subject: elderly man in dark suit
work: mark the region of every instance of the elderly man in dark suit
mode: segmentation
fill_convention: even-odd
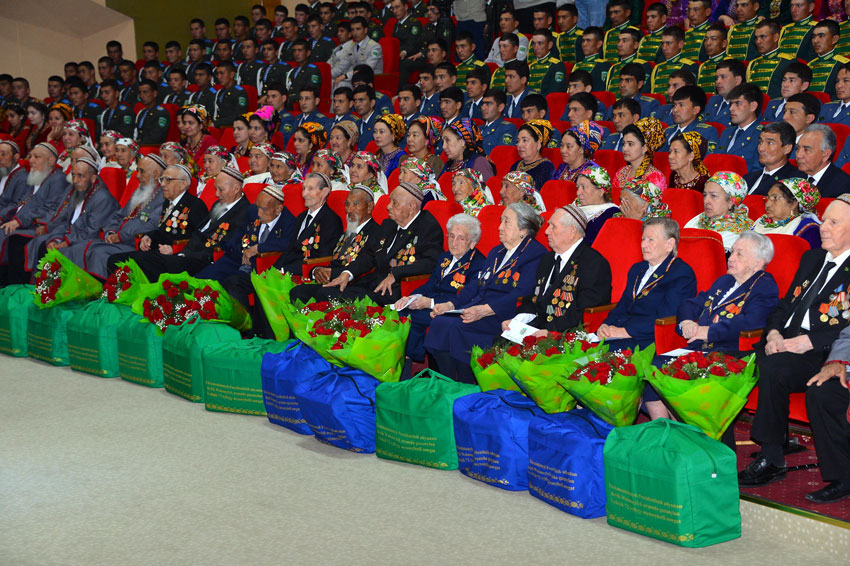
[[[842,194],[850,192],[850,176],[832,163],[835,155],[837,141],[836,136],[832,129],[823,124],[812,124],[805,129],[797,144],[796,154],[797,166],[806,177],[808,181],[817,187],[822,197],[835,198]]]
[[[784,478],[786,474],[783,446],[787,439],[790,393],[807,391],[807,404],[813,409],[819,408],[823,392],[807,386],[813,375],[817,374],[828,357],[829,349],[850,320],[850,299],[846,296],[850,283],[850,194],[845,194],[829,205],[824,214],[821,229],[822,249],[813,249],[803,255],[798,269],[786,295],[768,318],[763,339],[757,351],[756,359],[760,374],[758,404],[750,436],[761,445],[761,452],[739,475],[739,485],[749,487],[761,486]],[[850,468],[837,469],[848,459],[834,459],[824,447],[835,431],[827,431],[831,417],[811,412],[810,417],[819,457],[824,457],[823,479],[827,481],[838,481],[836,485],[809,494],[808,500],[824,503],[850,493],[850,485],[843,485],[842,479]]]

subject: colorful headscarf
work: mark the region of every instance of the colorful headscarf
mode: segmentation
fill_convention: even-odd
[[[101,133],[101,138],[106,137],[113,140],[115,143],[123,137],[120,133],[114,130],[106,130]]]
[[[609,196],[610,197],[612,189],[612,184],[610,176],[604,168],[598,165],[591,165],[586,167],[579,172],[579,176],[585,176],[597,187],[603,190],[607,201]]]
[[[485,187],[482,174],[475,169],[465,168],[458,171],[453,178],[452,182],[454,183],[454,178],[461,177],[468,179],[471,183],[473,188],[473,192],[460,203],[465,213],[471,216],[476,217],[478,213],[483,207],[495,203]]]
[[[269,143],[265,142],[263,143],[257,144],[252,147],[251,150],[258,150],[270,160],[276,151],[275,146]]]
[[[457,135],[463,139],[466,145],[466,149],[475,154],[483,154],[483,137],[477,125],[468,118],[462,118],[454,121],[448,126],[448,130],[453,130]]]
[[[707,182],[715,183],[721,187],[731,199],[733,208],[740,206],[744,198],[748,193],[748,186],[746,182],[741,176],[736,173],[728,171],[720,171],[710,177]]]
[[[219,158],[225,161],[230,162],[231,155],[227,149],[222,146],[218,145],[214,145],[208,147],[205,152],[205,155],[211,155]]]
[[[280,124],[280,116],[271,105],[266,105],[253,112],[249,112],[242,115],[249,123],[251,118],[256,118],[262,121],[269,137],[271,137],[278,128]]]
[[[180,165],[184,165],[189,169],[192,176],[197,176],[200,171],[200,167],[194,160],[191,154],[182,146],[175,142],[167,141],[160,145],[160,153],[163,151],[169,151],[177,155],[180,160]]]
[[[415,123],[419,124],[423,127],[427,141],[427,149],[431,152],[433,152],[435,147],[439,144],[441,134],[444,127],[444,122],[441,118],[428,116],[420,116],[415,119]]]
[[[698,175],[707,177],[709,176],[709,172],[704,163],[703,160],[704,155],[707,148],[707,141],[702,136],[702,135],[694,131],[688,131],[680,134],[685,140],[694,156],[693,163],[694,167],[698,174]]]
[[[400,165],[400,169],[405,169],[411,171],[420,179],[417,183],[425,194],[429,193],[438,200],[445,200],[445,197],[437,187],[434,171],[428,162],[411,155]]]
[[[821,197],[818,189],[805,179],[801,178],[789,178],[778,182],[790,191],[799,204],[800,212],[811,212],[815,211]]]
[[[730,211],[720,217],[710,218],[703,212],[697,218],[697,227],[701,229],[713,230],[719,232],[725,232],[740,233],[750,229],[753,225],[753,221],[749,219],[747,207],[742,204],[744,198],[748,193],[748,186],[745,180],[737,173],[725,171],[715,173],[705,183],[715,183],[721,187],[731,200],[732,204]]]
[[[330,177],[332,181],[338,181],[346,183],[343,170],[343,164],[339,155],[332,151],[327,149],[320,149],[314,155],[314,163],[317,158],[325,160],[332,167],[332,173]]]
[[[139,149],[139,144],[133,140],[129,138],[124,137],[116,141],[116,146],[123,146],[128,148],[132,153],[137,154]]]
[[[567,133],[573,135],[584,150],[586,158],[590,158],[601,145],[603,130],[596,122],[584,120],[576,126],[569,129]]]
[[[328,138],[328,133],[322,125],[315,122],[306,122],[297,128],[304,131],[311,143],[312,149],[314,150],[322,148],[327,144]]]
[[[369,152],[363,151],[358,151],[354,156],[354,158],[358,158],[365,162],[368,168],[376,175],[381,169],[380,165],[375,155]]]
[[[299,182],[304,179],[298,166],[298,162],[296,157],[290,153],[285,151],[283,152],[276,152],[271,157],[271,161],[278,161],[284,164],[290,171],[290,181]]]
[[[639,130],[643,136],[646,148],[645,156],[635,172],[635,178],[643,177],[652,162],[652,158],[654,154],[663,144],[665,140],[664,135],[664,129],[662,123],[654,117],[646,117],[639,120],[634,124]]]
[[[349,120],[345,120],[334,125],[332,129],[334,128],[338,128],[344,132],[349,139],[351,147],[356,147],[359,139],[359,130],[357,126],[353,121]]]
[[[63,130],[69,130],[76,131],[81,137],[86,138],[89,136],[88,126],[80,119],[73,119],[66,122],[63,126]]]
[[[536,189],[535,181],[527,172],[514,171],[510,171],[503,177],[502,181],[511,183],[524,193],[522,201],[531,206],[538,212],[541,210],[538,200],[539,194]]]
[[[671,217],[671,211],[666,203],[662,203],[662,198],[663,190],[657,185],[651,181],[639,179],[633,179],[624,186],[622,190],[627,190],[645,201],[649,204],[643,219],[651,217]]]
[[[389,129],[393,135],[394,143],[397,145],[405,136],[407,129],[403,117],[397,114],[384,114],[377,118],[376,122],[383,122]]]
[[[59,111],[64,117],[66,121],[73,119],[73,110],[70,106],[62,102],[58,102],[51,105],[47,111],[55,109]]]
[[[179,115],[182,116],[189,114],[199,121],[203,130],[209,127],[211,123],[209,114],[206,108],[202,105],[195,104],[191,104],[183,107],[180,111]]]
[[[552,137],[553,128],[551,123],[547,120],[538,119],[529,121],[524,124],[521,129],[524,128],[531,131],[536,140],[540,142],[543,148],[547,147]]]

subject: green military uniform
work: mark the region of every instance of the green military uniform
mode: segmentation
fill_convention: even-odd
[[[237,84],[255,87],[257,86],[257,78],[262,72],[266,65],[262,60],[256,60],[252,62],[244,62],[239,64],[236,75],[237,79]]]
[[[840,23],[840,35],[839,40],[836,46],[836,50],[841,53],[850,53],[850,18]]]
[[[698,26],[693,27],[685,32],[685,41],[682,53],[687,58],[696,61],[705,61],[707,56],[703,48],[703,43],[707,29],[712,24],[707,20]]]
[[[127,104],[119,103],[115,109],[106,108],[100,116],[100,119],[96,121],[96,139],[99,139],[102,133],[107,130],[114,130],[119,132],[125,137],[132,138],[134,133],[134,128],[135,116],[132,110]]]
[[[405,55],[411,55],[421,50],[423,37],[421,24],[416,18],[408,17],[402,22],[396,23],[393,32],[393,36],[400,40],[400,51],[405,53]]]
[[[753,36],[758,22],[758,17],[755,17],[745,22],[736,24],[729,29],[727,37],[727,47],[726,51],[729,58],[750,61],[759,56],[755,44]]]
[[[587,56],[580,62],[574,66],[573,71],[580,70],[585,70],[591,74],[592,82],[592,87],[594,91],[602,91],[606,90],[606,85],[612,63],[604,59],[598,53],[590,56]]]
[[[666,95],[670,76],[675,71],[679,69],[687,69],[696,75],[697,71],[697,64],[693,61],[684,57],[681,53],[655,66],[651,76],[651,93]]]
[[[372,39],[377,42],[384,37],[383,27],[375,21],[369,20],[369,25],[367,35]]]
[[[261,73],[258,80],[258,91],[260,95],[265,95],[270,84],[278,83],[285,86],[286,77],[291,69],[289,65],[281,62],[275,62],[265,67]]]
[[[504,65],[502,67],[498,67],[494,72],[491,77],[490,88],[494,89],[498,89],[505,90],[505,70]],[[515,61],[516,59],[511,60]]]
[[[285,61],[289,62],[294,60],[292,52],[292,46],[294,42],[289,41],[285,41],[280,45],[279,52],[279,57],[281,61]]]
[[[603,42],[603,49],[602,54],[605,59],[614,60],[617,56],[617,45],[619,37],[619,33],[630,25],[628,20],[622,24],[606,31]]]
[[[560,53],[558,43],[562,34],[557,32],[552,31],[553,41],[553,45],[549,52],[549,56],[560,60]],[[529,44],[529,52],[531,47]],[[531,53],[533,54],[533,50]]]
[[[151,109],[145,108],[138,113],[135,124],[136,128],[134,137],[140,145],[154,145],[158,146],[166,141],[170,125],[170,118],[168,113],[160,104]]]
[[[318,86],[321,82],[321,74],[317,67],[311,63],[308,63],[303,66],[294,68],[290,70],[287,76],[286,83],[288,97],[287,100],[287,107],[291,109],[294,104],[299,98],[301,89],[309,85]]]
[[[640,42],[637,53],[637,57],[642,60],[658,63],[663,62],[663,55],[661,51],[661,36],[666,27],[661,27],[656,31],[644,36]]]
[[[248,111],[248,97],[246,92],[240,85],[235,85],[230,88],[219,90],[216,95],[215,104],[215,116],[213,120],[213,125],[218,128],[231,126],[236,118]]]
[[[424,1],[419,1],[416,5],[412,6],[410,11],[410,15],[415,18],[423,18],[427,17],[427,7]]]
[[[834,50],[825,55],[817,57],[808,63],[813,75],[809,90],[815,92],[826,92],[832,99],[836,99],[835,84],[839,67],[850,60],[846,57],[839,55]]]
[[[781,90],[782,76],[786,67],[794,60],[791,56],[784,54],[783,55],[778,48],[769,53],[765,54],[749,63],[746,76],[747,81],[755,84],[771,98],[778,98],[781,94]]]
[[[336,22],[332,21],[329,23],[324,25],[322,29],[323,36],[327,37],[332,38],[337,36],[338,26]]]
[[[78,119],[83,118],[91,119],[93,122],[97,123],[100,115],[102,113],[103,107],[96,103],[88,100],[82,107],[74,107],[74,117]]]
[[[541,60],[532,57],[528,57],[529,71],[528,88],[545,95],[555,92],[566,92],[567,88],[566,74],[563,62],[558,58],[549,56]]]
[[[647,76],[651,76],[652,71],[652,67],[650,63],[637,57],[637,52],[629,56],[619,60],[611,66],[608,72],[608,76],[605,90],[613,93],[619,97],[620,72],[623,67],[627,64],[634,62],[642,65]]]
[[[336,45],[334,41],[328,37],[324,37],[318,40],[308,39],[310,54],[308,61],[312,63],[319,62],[326,62],[329,60]]]
[[[810,16],[798,22],[793,22],[788,24],[782,28],[779,43],[779,49],[780,53],[787,55],[792,59],[800,58],[807,62],[815,58],[816,55],[812,46],[812,38],[813,30],[816,24],[812,16]]]
[[[135,108],[135,105],[140,101],[139,94],[139,86],[138,82],[130,86],[125,88],[121,90],[120,97],[121,101],[125,103],[132,108]]]
[[[466,90],[466,77],[468,72],[476,68],[485,67],[485,63],[476,59],[474,55],[468,59],[456,65],[457,77],[456,86],[462,90]]]
[[[189,99],[192,93],[186,89],[185,89],[179,93],[170,92],[164,99],[164,103],[174,104],[181,108],[188,104]]]
[[[560,59],[566,63],[575,63],[583,60],[583,53],[581,49],[580,42],[584,32],[576,27],[569,31],[561,33],[556,43],[558,50]]]
[[[697,77],[697,85],[701,88],[710,96],[715,93],[716,71],[717,65],[722,61],[727,58],[725,51],[724,51],[702,63],[699,68],[699,73]]]

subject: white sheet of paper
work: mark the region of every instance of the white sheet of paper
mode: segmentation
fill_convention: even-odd
[[[671,357],[678,357],[686,355],[690,353],[694,352],[694,350],[683,348],[678,348],[661,354],[661,355]]]
[[[528,336],[538,331],[539,329],[513,319],[512,319],[507,330],[504,331],[501,336],[515,343],[522,343],[524,337]]]
[[[454,309],[452,310],[446,311],[442,314],[462,314],[464,311],[464,309]]]
[[[594,333],[588,333],[587,336],[587,341],[591,343],[596,343],[600,342],[600,338]]]
[[[406,308],[413,302],[417,299],[421,297],[421,294],[416,294],[411,296],[410,296],[408,301],[399,309],[395,309],[395,305],[391,305],[391,309],[394,310],[403,310]]]

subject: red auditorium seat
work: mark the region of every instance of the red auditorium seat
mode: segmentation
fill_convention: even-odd
[[[571,181],[557,180],[548,180],[540,190],[540,194],[547,209],[545,210],[554,212],[557,208],[565,206],[573,202],[576,198],[577,189],[575,183]]]
[[[500,244],[498,230],[501,220],[501,216],[505,207],[500,205],[488,205],[481,209],[477,217],[481,224],[481,237],[477,246],[476,246],[479,251],[486,255],[496,246]]]
[[[703,212],[703,197],[702,193],[691,189],[669,188],[662,193],[662,202],[666,203],[670,207],[672,214],[672,218],[682,227],[692,218]]]
[[[283,187],[284,197],[284,204],[296,218],[302,212],[306,210],[302,194],[302,186],[299,182],[298,184],[288,184]]]
[[[124,169],[113,167],[106,167],[100,170],[99,175],[109,190],[112,195],[116,200],[120,200],[126,187],[126,175]]]
[[[254,204],[258,195],[267,185],[266,183],[248,183],[243,186],[243,193],[250,203]]]
[[[621,152],[614,150],[597,150],[594,154],[593,160],[609,172],[612,179],[613,179],[619,169],[626,165],[626,163]]]
[[[560,120],[566,109],[569,98],[569,93],[551,93],[545,96],[546,98],[549,111],[550,120]]]
[[[220,130],[219,144],[229,151],[236,145],[232,127],[225,127]]]
[[[378,41],[382,48],[384,66],[383,70],[385,74],[394,74],[399,72],[400,50],[400,41],[391,35],[384,37]]]
[[[822,218],[825,211],[829,204],[835,200],[834,198],[823,197],[825,198],[821,198],[816,208],[818,217]]]
[[[748,216],[753,222],[765,214],[765,197],[762,195],[749,195],[744,198],[743,203],[748,209]]]
[[[556,169],[563,163],[561,155],[560,148],[544,148],[541,153],[543,157],[549,159],[554,165]]]
[[[246,174],[250,172],[250,166],[249,157],[245,156],[236,158],[237,165],[242,173]]]
[[[702,230],[696,231],[692,229],[682,229],[678,250],[678,256],[691,266],[697,277],[697,291],[707,290],[717,278],[726,273],[726,262],[725,251],[722,243],[712,236],[701,234]]]
[[[329,196],[327,202],[329,207],[342,219],[344,227],[347,227],[347,217],[345,209],[345,201],[350,191],[336,190],[338,191],[332,191]]]
[[[373,209],[372,216],[375,221],[380,224],[388,218],[388,214],[387,207],[389,200],[389,195],[381,195],[376,202]]]
[[[453,199],[452,186],[453,179],[455,174],[452,172],[445,172],[440,176],[438,180],[438,184],[440,189],[447,199],[451,200]]]
[[[669,152],[657,151],[653,156],[652,162],[660,171],[663,175],[665,179],[669,179],[671,172],[669,164]]]
[[[498,175],[494,175],[494,176],[487,180],[486,184],[488,188],[489,188],[495,204],[501,204],[501,196],[500,194],[503,177]]]
[[[443,249],[448,249],[447,234],[446,226],[449,219],[456,214],[463,213],[462,207],[454,201],[440,201],[432,200],[425,204],[424,209],[430,212],[435,218],[443,229],[444,236]]]
[[[747,174],[747,167],[745,159],[741,156],[735,155],[714,153],[707,155],[704,159],[704,163],[706,167],[711,175],[719,171],[731,171],[737,173],[743,177]]]
[[[614,93],[607,91],[595,91],[590,94],[604,104],[609,110],[617,100],[617,97]]]
[[[801,256],[810,249],[808,242],[802,238],[797,236],[781,234],[767,234],[774,246],[774,257],[765,270],[773,275],[779,289],[779,296],[784,297],[799,266]]]
[[[512,165],[519,160],[519,155],[516,146],[499,145],[494,147],[488,157],[492,163],[496,165],[496,175],[504,177],[503,176],[509,172]]]
[[[214,183],[214,179],[208,179],[198,196],[204,203],[210,210],[217,199],[216,191]]]
[[[139,184],[137,173],[138,172],[134,172],[129,179],[126,184],[123,194],[119,200],[120,207],[124,207],[130,199],[134,191],[138,188]]]
[[[643,260],[640,245],[642,233],[642,224],[640,220],[625,218],[612,218],[606,221],[593,243],[592,247],[601,253],[609,262],[612,272],[612,298],[614,302],[618,301],[624,290],[629,268],[635,263]]]

